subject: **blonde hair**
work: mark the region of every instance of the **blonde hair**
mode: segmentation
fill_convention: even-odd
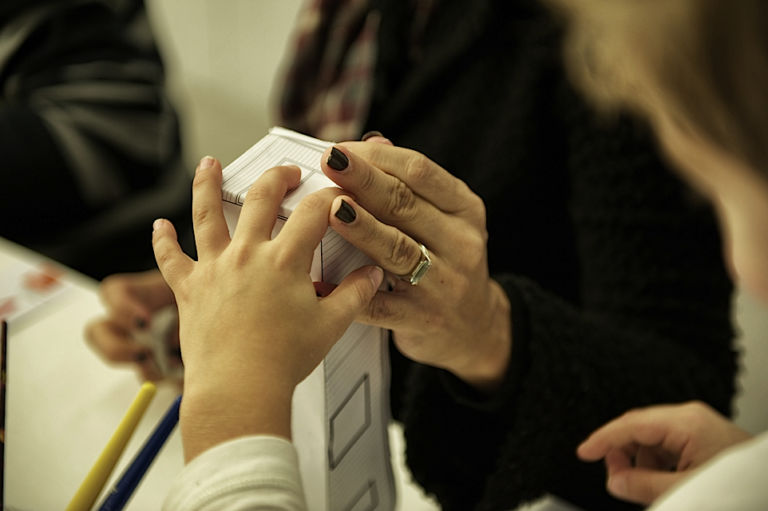
[[[693,131],[744,161],[764,174],[768,174],[768,0],[600,0],[545,0],[565,16],[567,23],[564,51],[566,64],[572,79],[604,112],[627,106],[652,120],[659,111],[682,128]]]

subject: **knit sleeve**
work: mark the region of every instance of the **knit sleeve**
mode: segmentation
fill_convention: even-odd
[[[439,499],[444,509],[508,509],[551,492],[587,509],[633,509],[609,497],[604,490],[604,471],[601,464],[585,464],[576,459],[575,448],[592,430],[630,408],[652,404],[701,399],[727,414],[734,389],[735,359],[731,346],[730,299],[732,288],[722,261],[719,237],[709,208],[660,163],[648,134],[636,124],[622,119],[614,124],[595,120],[567,88],[552,108],[561,108],[565,136],[568,198],[578,260],[579,297],[569,301],[556,296],[524,276],[512,274],[494,276],[518,305],[512,310],[514,352],[505,383],[496,395],[473,401],[471,392],[441,370],[417,365],[411,371],[403,418],[407,445],[406,459],[416,479]]]

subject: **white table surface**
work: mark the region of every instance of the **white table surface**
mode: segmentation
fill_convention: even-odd
[[[65,507],[105,445],[139,389],[140,382],[134,370],[106,365],[83,341],[85,323],[104,312],[96,293],[97,282],[69,270],[64,278],[71,286],[65,295],[43,306],[37,314],[9,327],[6,428],[5,504],[8,509],[31,511],[61,510]],[[144,511],[160,508],[170,482],[183,467],[181,439],[177,427],[150,468],[126,509]],[[400,428],[394,425],[389,428],[398,493],[398,509],[406,511],[431,511],[440,509],[433,501],[423,496],[421,489],[412,483],[402,460],[403,443]],[[135,432],[105,488],[109,488],[138,450],[179,392],[174,385],[160,384],[156,395]],[[41,257],[0,238],[0,271],[20,260],[35,263]],[[526,511],[565,511],[573,509],[552,499],[545,499],[522,509]]]

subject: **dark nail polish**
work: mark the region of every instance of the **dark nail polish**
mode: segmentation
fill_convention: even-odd
[[[147,325],[146,321],[144,318],[136,317],[134,321],[136,327],[141,330],[145,329]]]
[[[373,137],[383,137],[383,135],[381,132],[373,130],[374,131],[369,131],[362,135],[361,140],[361,141],[365,141]]]
[[[337,211],[335,212],[335,216],[343,222],[348,224],[356,219],[356,212],[347,202],[342,199],[341,204]]]
[[[347,156],[341,151],[335,147],[333,147],[327,161],[328,166],[335,170],[340,171],[345,170],[349,163]]]

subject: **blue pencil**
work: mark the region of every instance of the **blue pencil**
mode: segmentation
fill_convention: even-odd
[[[99,511],[118,511],[123,509],[160,450],[178,422],[180,404],[182,396],[178,396],[139,452],[131,462],[100,506]]]

